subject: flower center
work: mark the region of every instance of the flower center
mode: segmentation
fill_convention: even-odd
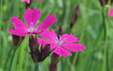
[[[34,27],[30,27],[28,31],[30,32],[34,32]]]
[[[33,28],[33,23],[31,21],[31,25],[28,30],[30,33],[31,31],[31,33],[35,31],[34,26]]]
[[[60,46],[62,45],[65,40],[66,42],[66,38],[65,38],[61,41],[58,40],[61,38],[57,39],[59,38],[55,38],[56,42],[57,45]]]

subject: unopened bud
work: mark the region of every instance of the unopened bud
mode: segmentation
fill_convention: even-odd
[[[39,58],[39,62],[41,62],[46,58],[49,56],[50,52],[50,44],[46,44],[43,48],[43,44],[41,47],[41,50]]]
[[[26,1],[26,10],[29,6],[30,8],[30,6],[32,2],[32,0],[30,0],[30,1],[29,5]]]
[[[29,38],[29,45],[31,50],[35,51],[39,46],[38,42],[37,44],[38,41],[36,35],[30,35]]]
[[[39,43],[37,43],[38,41],[37,37],[35,36],[37,35],[30,35],[29,42],[30,50],[31,50],[30,54],[35,64],[37,62],[42,62],[43,60],[49,56],[50,52],[50,44],[46,44],[43,48],[43,44],[41,47],[41,49],[39,49]]]
[[[101,5],[102,6],[106,5],[106,3],[107,5],[109,0],[99,0]],[[111,0],[111,5],[113,2],[113,0]]]
[[[59,61],[59,57],[60,59],[59,55],[58,55],[55,53],[53,53],[51,57],[51,60],[50,71],[56,71],[57,69],[57,65]]]
[[[108,0],[99,0],[102,7],[103,6],[106,4],[108,4]]]
[[[19,36],[12,34],[13,44],[15,46],[19,46],[21,44],[25,37],[23,36]]]
[[[76,22],[77,18],[78,20],[79,12],[79,4],[75,9],[73,13],[73,15],[71,21],[70,28],[72,28]]]
[[[61,25],[59,28],[58,34],[61,35],[65,32],[64,31]]]
[[[36,35],[30,35],[29,38],[29,46],[31,51],[30,54],[34,62],[34,63],[38,62],[39,56],[39,48],[38,50],[39,44],[37,43],[38,41]]]
[[[35,64],[36,63],[37,63],[39,59],[39,52],[38,47],[34,52],[31,48],[31,50],[30,54]]]

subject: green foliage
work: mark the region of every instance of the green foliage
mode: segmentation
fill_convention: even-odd
[[[34,0],[30,8],[33,9],[36,5],[36,8],[41,10],[41,17],[39,21],[40,24],[45,18],[46,18],[49,13],[55,13],[56,17],[59,20],[50,28],[53,28],[57,33],[60,26],[61,24],[63,28],[65,32],[65,33],[72,34],[79,38],[83,44],[87,48],[84,50],[84,54],[83,52],[75,52],[77,53],[72,52],[72,56],[66,57],[68,58],[62,57],[58,64],[57,71],[113,71],[113,18],[109,18],[107,21],[108,17],[106,14],[108,13],[107,9],[113,7],[108,5],[104,7],[105,10],[103,10],[98,0],[45,0],[41,2],[37,2]],[[25,2],[21,2],[21,0],[1,0],[0,5],[0,71],[8,71],[10,64],[12,60],[13,52],[14,51],[13,47],[11,34],[8,32],[7,27],[11,29],[13,29],[13,27],[11,24],[7,23],[7,21],[11,21],[11,17],[15,16],[19,17],[24,23],[23,15],[25,11]],[[28,44],[28,35],[26,38],[17,50],[16,50],[13,61],[11,71],[34,71],[35,69],[35,65],[32,60],[31,57],[24,49],[30,50]],[[80,13],[75,25],[74,25],[72,29],[70,29],[70,24],[72,16],[74,10],[77,6],[79,3],[80,7]],[[42,62],[41,65],[43,69],[40,69],[44,71],[49,71],[49,67],[50,63],[51,55],[47,58],[46,58],[42,65]],[[104,11],[104,16],[102,15],[103,11]],[[105,24],[104,26],[102,25]]]

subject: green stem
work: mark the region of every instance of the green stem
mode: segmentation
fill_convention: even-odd
[[[39,71],[36,69],[38,68],[38,64],[36,62],[35,67],[35,71]]]
[[[74,67],[75,64],[77,59],[78,53],[79,52],[77,52],[74,57],[72,65],[71,71],[73,71]]]
[[[43,66],[42,62],[38,62],[38,71],[43,71]]]
[[[37,62],[37,64],[35,64],[35,71],[43,71],[43,66],[42,62]]]
[[[108,61],[107,55],[108,51],[107,53],[107,48],[108,36],[108,25],[109,23],[106,24],[105,21],[105,15],[104,15],[106,12],[105,13],[104,8],[103,6],[103,21],[104,33],[105,37],[104,35],[105,43],[104,55],[103,66],[103,71],[109,71],[108,64],[107,59]]]
[[[8,71],[11,71],[13,61],[16,50],[15,48],[13,54],[11,61],[10,66]]]
[[[103,71],[106,71],[106,43],[107,45],[106,41],[107,43],[106,38],[106,31],[105,20],[104,11],[104,7],[101,9],[103,9],[102,12],[103,22],[104,32],[105,44],[104,54],[103,67]]]
[[[108,56],[108,50],[107,46],[108,40],[108,33],[109,25],[109,21],[107,19],[107,24],[105,24],[105,15],[104,17],[103,15],[103,20],[104,24],[103,22],[104,26],[105,38],[105,43],[104,56],[103,67],[103,71],[109,71]],[[111,3],[111,0],[109,0],[108,5],[112,4]],[[108,8],[107,11],[109,13],[110,8]],[[109,17],[108,15],[107,18]],[[102,14],[104,15],[104,13]]]
[[[2,53],[1,40],[1,33],[0,35],[0,67],[2,67]],[[2,23],[2,0],[1,1],[1,16],[0,23]],[[1,25],[0,27],[0,33],[1,31]]]

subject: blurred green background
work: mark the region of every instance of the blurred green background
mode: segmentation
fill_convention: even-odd
[[[57,34],[60,26],[61,25],[65,32],[65,33],[72,34],[79,38],[81,41],[79,42],[86,46],[86,49],[84,50],[84,54],[83,52],[75,52],[77,53],[72,52],[72,56],[66,57],[68,58],[62,57],[61,57],[59,62],[57,66],[57,71],[113,71],[113,18],[112,18],[107,15],[109,8],[112,8],[113,6],[113,5],[111,6],[108,5],[103,7],[101,6],[99,0],[45,0],[41,2],[37,2],[34,0],[30,7],[32,9],[35,7],[41,10],[41,17],[39,21],[40,23],[46,18],[48,14],[53,13],[51,14],[55,13],[56,17],[59,20],[50,28],[53,28]],[[0,0],[0,71],[9,71],[7,70],[11,67],[10,65],[14,50],[14,47],[12,41],[12,37],[10,33],[8,32],[7,28],[13,29],[13,26],[10,24],[6,22],[11,20],[10,18],[14,16],[18,17],[24,22],[25,22],[23,16],[23,15],[25,11],[25,7],[26,3],[19,0]],[[14,56],[14,58],[12,66],[11,71],[34,71],[35,69],[35,65],[32,59],[31,58],[30,54],[27,53],[24,49],[24,48],[28,50],[30,53],[30,50],[28,44],[28,37],[27,35],[25,39],[23,42],[19,47],[16,52]],[[73,28],[70,28],[71,19],[73,15],[73,12],[77,6],[78,4],[80,9],[80,10],[78,18]],[[44,60],[42,70],[45,71],[49,71],[49,67],[51,59],[51,55]]]

